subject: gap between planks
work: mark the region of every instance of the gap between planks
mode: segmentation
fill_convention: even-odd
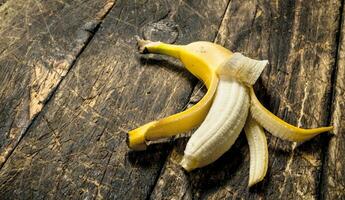
[[[343,29],[345,25],[343,22],[344,14],[343,16],[345,0],[342,0],[341,3],[339,10],[339,15],[338,30],[335,41],[336,43],[335,56],[334,54],[335,59],[332,70],[331,77],[330,90],[330,94],[328,98],[328,106],[326,110],[328,111],[328,115],[326,119],[327,124],[331,124],[334,111],[334,107],[333,103],[335,99],[336,84],[339,59],[340,57],[340,48],[341,44],[340,43],[342,40],[342,29]],[[327,187],[327,180],[325,180],[327,163],[325,163],[328,159],[328,152],[330,139],[329,136],[324,136],[323,134],[322,139],[322,147],[321,168],[320,179],[317,192],[317,198],[321,200],[325,199],[325,194],[328,192],[324,190],[326,185]]]

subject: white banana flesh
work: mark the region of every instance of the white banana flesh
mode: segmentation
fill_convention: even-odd
[[[274,135],[282,139],[301,142],[312,138],[321,133],[332,130],[333,126],[310,129],[303,129],[284,122],[264,107],[256,97],[252,86],[257,80],[268,62],[267,60],[260,61],[248,58],[239,53],[234,53],[214,43],[200,41],[191,43],[187,45],[173,45],[165,43],[138,39],[139,51],[143,53],[155,53],[168,55],[180,59],[191,73],[204,82],[208,91],[202,100],[191,108],[163,119],[145,124],[128,133],[128,146],[135,150],[142,150],[146,148],[146,141],[166,138],[191,129],[195,126],[201,124],[192,136],[187,144],[184,156],[180,164],[188,171],[205,166],[215,161],[232,146],[244,127],[249,146],[250,152],[250,170],[248,183],[249,187],[261,181],[267,172],[268,158],[267,142],[263,128],[267,130]]]
[[[250,167],[249,176],[248,187],[250,187],[259,182],[262,181],[265,176],[267,172],[268,166],[268,150],[266,137],[263,129],[249,114],[244,129],[249,146],[250,154]]]
[[[242,130],[246,120],[249,108],[249,96],[248,89],[242,84],[234,79],[228,78],[221,78],[219,82],[214,101],[204,121],[192,136],[189,141],[184,152],[184,156],[181,162],[181,166],[188,171],[205,166],[213,162],[228,150],[232,146]]]

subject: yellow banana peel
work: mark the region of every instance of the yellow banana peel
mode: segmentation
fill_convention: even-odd
[[[156,121],[150,122],[133,130],[128,132],[128,146],[134,150],[145,150],[147,146],[147,141],[152,141],[173,136],[180,133],[188,131],[195,127],[199,126],[188,142],[180,165],[188,171],[205,166],[215,161],[230,148],[238,137],[242,129],[244,128],[250,148],[250,177],[248,183],[249,187],[262,180],[267,172],[268,158],[267,142],[263,128],[281,139],[300,142],[308,140],[323,132],[331,131],[333,126],[310,129],[301,129],[285,122],[266,109],[258,100],[252,87],[268,63],[267,60],[260,61],[251,59],[239,53],[234,53],[217,44],[203,41],[194,42],[187,45],[174,45],[161,42],[154,42],[138,38],[138,45],[140,53],[152,53],[168,55],[178,59],[183,63],[187,70],[202,81],[208,89],[204,97],[195,105],[184,111]]]
[[[161,138],[170,137],[180,133],[188,131],[197,126],[204,120],[212,103],[213,97],[216,91],[219,79],[215,72],[217,66],[232,56],[232,52],[218,45],[208,42],[197,42],[186,45],[172,45],[159,42],[152,42],[145,40],[140,40],[139,38],[138,43],[140,52],[145,53],[154,53],[168,55],[180,59],[181,61],[191,73],[203,81],[208,90],[204,97],[194,106],[184,111],[160,120],[148,123],[136,129],[129,132],[128,143],[129,147],[135,150],[142,150],[146,149],[146,141],[156,140]]]
[[[296,142],[303,142],[310,139],[323,132],[331,131],[333,128],[333,126],[325,127],[310,129],[305,129],[294,126],[289,124],[273,114],[262,105],[257,98],[255,94],[254,90],[251,86],[250,89],[251,103],[250,110],[252,115],[255,120],[268,131],[273,135],[282,139],[291,141]]]

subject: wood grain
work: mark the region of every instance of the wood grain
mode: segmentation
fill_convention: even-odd
[[[162,39],[179,43],[188,43],[194,40],[211,40],[215,37],[227,4],[226,0],[216,2],[204,0],[200,4],[194,1],[135,1],[119,0],[108,15],[91,41],[52,97],[0,171],[0,196],[10,199],[44,199],[48,198],[65,199],[103,198],[112,199],[145,199],[151,192],[169,150],[169,144],[153,145],[145,152],[130,152],[125,142],[127,131],[149,121],[181,111],[188,101],[196,79],[186,72],[179,63],[157,56],[142,57],[137,54],[135,35],[140,35],[155,40]]]
[[[256,86],[256,90],[263,104],[280,117],[293,124],[304,127],[316,127],[328,124],[330,111],[328,106],[330,102],[332,82],[331,78],[336,56],[337,42],[336,37],[339,23],[341,1],[320,1],[316,2],[302,1],[243,1],[231,0],[218,34],[217,42],[232,50],[241,52],[250,57],[260,59],[269,59],[270,65],[264,72]],[[323,143],[320,136],[301,145],[283,141],[267,134],[269,139],[269,168],[267,176],[263,182],[250,190],[247,190],[249,162],[249,154],[246,139],[242,135],[233,147],[217,161],[209,166],[187,174],[177,165],[183,154],[186,140],[179,142],[171,153],[150,199],[256,199],[260,198],[275,199],[317,199],[320,195],[320,177],[322,169],[322,147]]]
[[[345,21],[344,17],[345,9],[343,6],[342,15],[342,24],[340,32],[339,48],[336,67],[334,73],[333,98],[330,103],[332,106],[332,119],[331,123],[333,123],[335,136],[331,138],[327,147],[325,154],[324,172],[323,177],[324,183],[321,189],[323,199],[345,199],[345,161],[344,157],[345,147],[345,39]]]
[[[7,0],[0,0],[0,6],[1,6],[6,3]]]
[[[113,4],[114,0],[98,0],[62,2],[64,1],[13,0],[5,2],[0,8],[0,86],[0,168],[21,139],[34,118],[42,109],[46,102],[69,70],[77,57],[92,36],[94,31]]]
[[[303,1],[299,0],[235,0],[203,1],[187,0],[172,1],[160,0],[92,0],[82,1],[0,0],[0,199],[223,199],[344,199],[345,180],[344,139],[345,60],[344,51],[344,2],[340,0]],[[125,144],[126,132],[147,122],[173,114],[193,105],[200,100],[205,93],[205,87],[186,71],[178,61],[164,56],[137,54],[135,35],[154,40],[183,44],[198,40],[214,41],[230,49],[257,59],[269,59],[270,63],[255,86],[260,101],[275,114],[292,124],[308,128],[334,124],[336,136],[321,135],[303,144],[296,144],[280,140],[267,133],[269,141],[269,168],[265,181],[248,190],[249,150],[244,134],[240,136],[234,146],[216,162],[204,168],[187,173],[178,165],[191,132],[182,135],[169,142],[150,145],[147,151],[132,153]]]

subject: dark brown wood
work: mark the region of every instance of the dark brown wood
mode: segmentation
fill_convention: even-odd
[[[31,123],[33,118],[40,112],[48,99],[73,64],[76,58],[93,34],[94,30],[111,7],[115,1],[107,0],[103,0],[73,1],[68,3],[61,1],[12,0],[7,2],[0,7],[0,96],[0,168],[21,139],[27,128]]]
[[[334,132],[336,135],[330,139],[329,143],[326,150],[326,157],[324,165],[324,172],[323,176],[324,184],[321,191],[323,199],[333,200],[334,199],[345,199],[345,161],[344,157],[345,149],[345,85],[345,20],[344,16],[345,12],[345,7],[343,7],[342,14],[342,24],[340,33],[339,48],[337,60],[337,66],[334,71],[334,78],[335,82],[333,88],[334,95],[331,103],[332,107],[332,122],[331,122],[334,126]]]
[[[301,1],[269,0],[239,0],[201,1],[189,0],[171,1],[157,0],[139,1],[115,0],[80,1],[0,0],[0,195],[0,199],[237,199],[343,199],[345,180],[344,141],[344,102],[345,96],[344,39],[345,33],[343,24],[339,39],[342,0]],[[145,123],[180,111],[198,102],[205,92],[205,87],[187,72],[178,61],[164,56],[138,54],[136,49],[135,34],[149,39],[184,44],[198,40],[214,41],[230,49],[258,59],[269,59],[271,64],[265,70],[255,88],[261,102],[273,112],[290,123],[304,127],[317,127],[334,123],[336,136],[322,135],[300,145],[280,140],[267,133],[269,144],[269,167],[267,175],[263,182],[248,191],[249,150],[243,133],[232,148],[216,162],[204,168],[187,173],[179,166],[188,137],[193,131],[176,138],[171,142],[150,145],[147,151],[132,153],[125,144],[126,132]]]
[[[7,0],[0,0],[0,6],[1,6],[6,3]]]
[[[331,77],[335,63],[337,42],[336,37],[339,26],[341,1],[320,1],[316,2],[306,1],[276,1],[270,3],[258,2],[252,12],[256,13],[251,23],[252,31],[244,40],[244,45],[236,44],[232,46],[231,41],[225,41],[230,47],[246,52],[254,57],[268,57],[271,64],[264,72],[257,88],[258,94],[262,93],[262,102],[276,114],[291,123],[303,127],[312,127],[327,126],[329,122],[328,118],[330,114],[329,105],[332,81]],[[236,173],[235,177],[231,179],[232,183],[228,184],[233,191],[246,198],[264,197],[270,199],[315,199],[319,197],[320,177],[322,166],[322,135],[310,141],[298,146],[292,143],[283,141],[267,134],[269,138],[269,168],[268,175],[262,184],[250,191],[238,190],[238,182],[243,178],[242,173]],[[233,42],[241,40],[241,34],[234,34]],[[248,183],[246,179],[243,185]]]
[[[4,165],[0,172],[0,196],[11,199],[43,199],[47,198],[66,199],[72,198],[145,199],[151,192],[170,148],[170,144],[153,145],[145,152],[130,152],[125,142],[127,131],[149,121],[178,112],[183,109],[197,80],[186,72],[178,62],[155,56],[142,56],[137,53],[134,35],[142,35],[154,40],[162,39],[170,42],[187,43],[197,40],[214,40],[228,1],[215,2],[206,0],[199,3],[184,1],[130,1],[124,0],[117,2],[89,44],[80,56],[74,67],[69,71],[57,90],[33,123],[15,150]]]
[[[250,57],[264,59],[268,58],[271,64],[264,72],[256,86],[256,90],[262,102],[272,111],[290,123],[304,127],[315,127],[327,125],[330,113],[329,106],[331,95],[332,73],[335,63],[337,44],[336,38],[340,17],[339,9],[341,5],[341,1],[249,1],[231,0],[216,41],[232,50],[242,52]],[[183,153],[186,140],[179,142],[171,153],[158,181],[151,198],[156,199],[205,199],[256,199],[260,198],[275,199],[317,199],[320,195],[320,178],[322,170],[322,150],[325,143],[320,140],[326,136],[318,137],[304,144],[300,145],[280,140],[267,134],[269,141],[269,166],[268,173],[264,181],[250,190],[247,189],[249,165],[249,149],[243,133],[234,146],[223,156],[217,161],[209,166],[187,174],[178,165]]]

